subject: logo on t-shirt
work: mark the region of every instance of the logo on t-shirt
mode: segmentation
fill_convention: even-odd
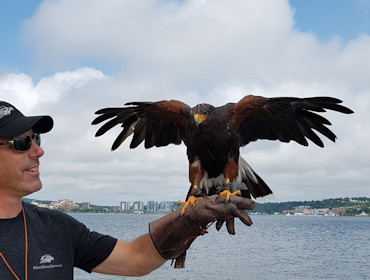
[[[54,264],[55,259],[54,258],[52,255],[48,254],[45,254],[41,256],[40,260],[39,265],[34,265],[33,267],[34,271],[36,269],[46,269],[57,268],[61,268],[62,266],[62,264]]]
[[[54,257],[49,254],[47,254],[43,255],[40,259],[40,264],[51,263],[53,260],[54,262]]]

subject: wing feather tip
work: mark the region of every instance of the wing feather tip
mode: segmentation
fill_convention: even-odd
[[[266,203],[267,200],[274,200],[275,198],[273,193],[270,193],[270,194],[260,197],[255,198],[255,201],[258,203],[262,204]]]

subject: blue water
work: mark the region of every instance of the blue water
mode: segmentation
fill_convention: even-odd
[[[256,279],[260,280],[269,279],[299,280],[304,279],[336,279],[354,280],[359,279],[370,279],[370,217],[326,217],[266,216],[252,216],[254,223],[251,227],[244,226],[240,221],[236,221],[236,236],[230,236],[223,227],[219,233],[212,226],[207,235],[197,238],[188,251],[185,269],[174,269],[168,261],[161,267],[147,276],[137,278],[90,274],[75,268],[75,279],[225,279]],[[128,241],[147,233],[147,226],[149,222],[160,217],[159,215],[83,214],[73,214],[73,216],[84,223],[91,229]]]

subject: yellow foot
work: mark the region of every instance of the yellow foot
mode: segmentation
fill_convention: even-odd
[[[179,205],[184,205],[184,206],[181,211],[183,215],[184,214],[185,214],[186,209],[191,205],[194,207],[195,207],[195,201],[202,199],[201,197],[196,197],[193,195],[191,195],[186,202],[179,202]]]
[[[232,193],[228,190],[225,190],[220,193],[220,197],[225,196],[226,196],[226,200],[229,201],[230,197],[230,196],[235,195],[240,195],[240,190],[238,190]]]

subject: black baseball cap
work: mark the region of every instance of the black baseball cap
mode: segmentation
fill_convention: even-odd
[[[11,137],[20,135],[26,132],[32,128],[35,133],[46,133],[50,131],[53,127],[53,119],[49,116],[25,116],[14,106],[4,101],[0,101],[0,137]]]

